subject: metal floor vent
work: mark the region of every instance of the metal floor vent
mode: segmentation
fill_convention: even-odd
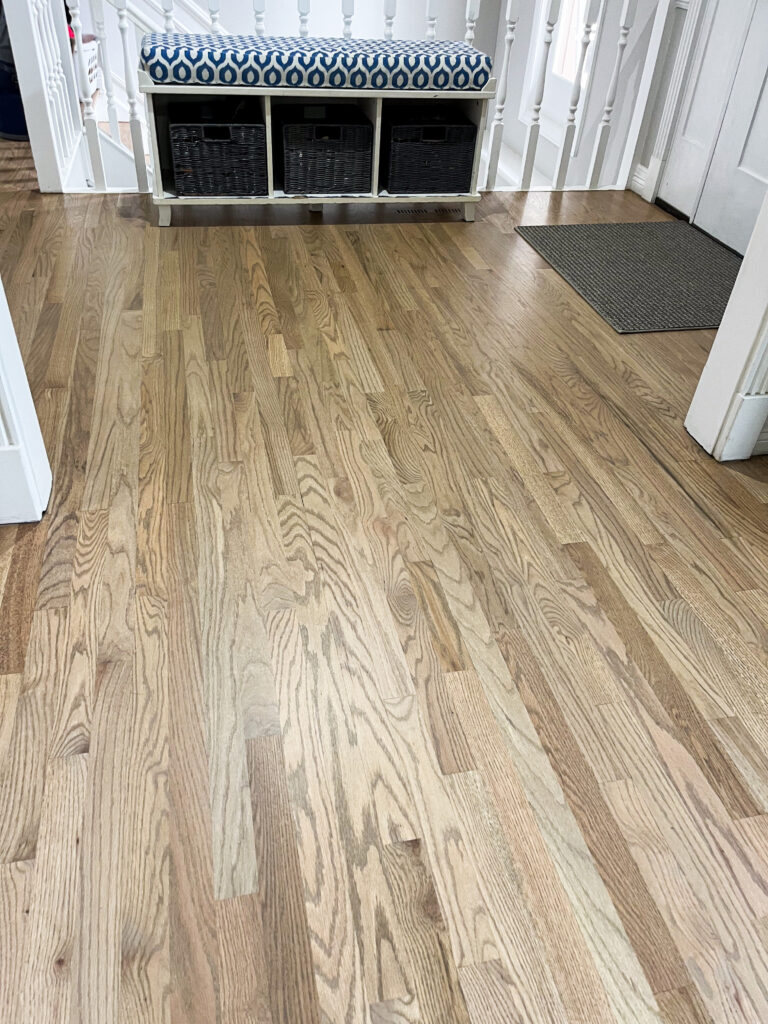
[[[445,215],[446,214],[462,214],[462,207],[428,207],[418,206],[416,207],[406,207],[396,208],[396,213],[412,216],[428,214],[432,215],[437,214]]]

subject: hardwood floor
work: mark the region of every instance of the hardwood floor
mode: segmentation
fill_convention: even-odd
[[[40,525],[0,527],[0,1020],[108,1024],[758,1024],[768,1022],[768,469],[764,460],[726,467],[709,461],[681,426],[712,332],[617,336],[513,231],[518,222],[664,219],[633,194],[490,195],[472,225],[443,216],[332,210],[325,220],[275,211],[257,227],[236,211],[197,213],[195,223],[159,230],[148,223],[142,198],[39,196],[12,175],[0,185],[0,266],[56,475],[51,507]]]

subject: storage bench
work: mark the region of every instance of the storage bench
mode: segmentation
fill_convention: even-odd
[[[234,203],[403,202],[464,202],[465,219],[473,219],[482,136],[493,87],[490,57],[463,42],[410,40],[398,41],[213,35],[149,34],[141,44],[140,88],[147,94],[154,161],[154,197],[162,224],[168,224],[172,205]],[[346,150],[352,167],[344,169],[345,150],[341,138],[342,108],[352,106],[358,112],[351,121],[369,126],[370,156],[359,147]],[[312,170],[303,154],[304,174],[296,176],[297,139],[311,142]],[[249,143],[256,160],[263,161],[250,177],[258,183],[258,191],[246,191],[249,176],[245,171]],[[393,147],[392,127],[399,119],[416,130],[418,141],[399,134]],[[392,176],[390,164],[397,157],[409,173]],[[227,148],[242,173],[236,174],[227,165]],[[438,174],[440,146],[446,156],[444,174]],[[259,150],[255,125],[263,125],[263,148]],[[184,168],[178,159],[180,139],[186,144]],[[211,152],[211,173],[200,163]],[[299,130],[314,118],[318,129]],[[448,122],[459,131],[440,132]],[[325,165],[334,171],[317,176]],[[423,183],[419,181],[419,167],[424,167]]]

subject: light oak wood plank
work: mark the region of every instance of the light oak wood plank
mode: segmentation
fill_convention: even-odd
[[[299,1020],[312,1024],[320,1024],[319,1007],[312,961],[303,886],[280,737],[272,736],[249,740],[247,746],[248,763],[260,881],[259,901],[263,956],[266,962],[268,998],[272,1021]]]
[[[244,634],[241,607],[252,600],[244,574],[245,554],[232,500],[237,494],[238,466],[218,464],[213,444],[205,439],[198,439],[193,450],[196,519],[198,543],[198,590],[207,716],[207,738],[213,833],[214,894],[217,900],[258,891],[252,812],[247,775],[244,719],[242,653],[249,650],[253,639]]]
[[[0,938],[4,955],[0,961],[0,1010],[5,1020],[22,1020],[22,992],[25,964],[24,949],[34,886],[35,864],[33,859],[0,865]]]
[[[84,753],[48,762],[46,784],[35,864],[35,883],[32,903],[25,929],[24,981],[21,987],[24,1011],[21,1020],[68,1020],[77,1013],[74,1000],[73,956],[80,928],[80,859],[88,759]]]
[[[468,1024],[469,1018],[456,967],[451,952],[447,932],[425,854],[419,840],[394,843],[384,849],[384,867],[392,893],[398,924],[413,973],[420,1018],[426,1024]]]

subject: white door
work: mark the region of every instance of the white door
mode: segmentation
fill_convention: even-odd
[[[744,253],[768,186],[768,0],[756,0],[744,47],[711,162],[694,217],[694,223],[738,251]]]
[[[739,61],[747,26],[754,0],[710,0],[703,11],[698,41],[686,73],[686,86],[683,94],[676,128],[659,187],[658,197],[688,217],[693,217],[716,141],[721,117]],[[689,4],[688,18],[695,14]]]
[[[707,7],[677,127],[658,192],[659,197],[690,218],[692,222],[738,251],[744,253],[768,185],[768,0],[721,0]]]
[[[0,523],[38,521],[47,507],[52,482],[51,471],[30,391],[3,287],[0,280]]]

